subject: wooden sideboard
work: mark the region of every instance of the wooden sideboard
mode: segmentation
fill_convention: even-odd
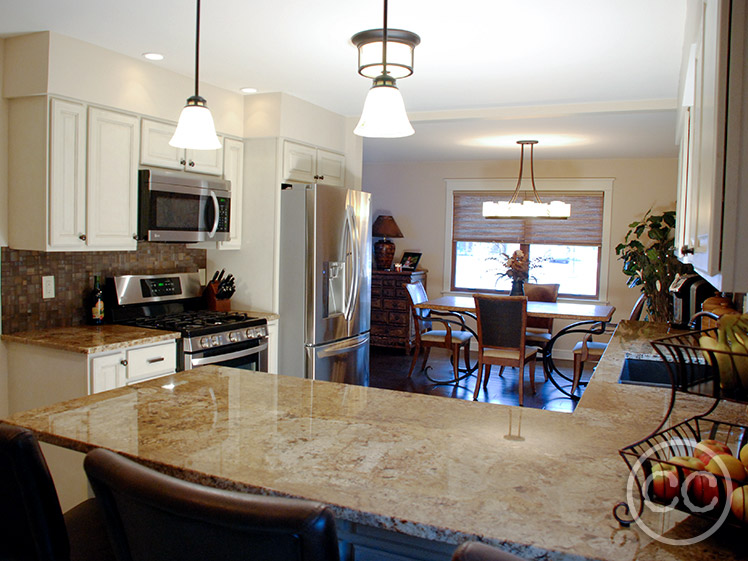
[[[413,323],[408,304],[408,298],[404,284],[419,281],[426,287],[427,270],[406,271],[372,270],[371,304],[371,344],[377,346],[403,348],[409,352],[414,342],[415,334]]]

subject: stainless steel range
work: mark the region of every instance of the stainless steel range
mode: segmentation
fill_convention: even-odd
[[[177,341],[178,354],[177,361],[179,371],[207,364],[214,364],[267,372],[267,320],[236,312],[218,312],[204,309],[198,273],[175,273],[157,275],[129,275],[108,278],[105,289],[107,309],[110,320],[115,323],[179,332],[183,337]]]

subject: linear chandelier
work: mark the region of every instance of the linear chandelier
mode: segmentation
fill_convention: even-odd
[[[396,29],[387,29],[388,0],[384,0],[383,28],[364,31],[353,36],[351,40],[358,50],[359,74],[373,79],[373,84],[367,95],[360,120],[353,133],[365,137],[390,138],[409,136],[415,132],[408,119],[401,93],[396,85],[396,79],[407,77],[413,73],[413,54],[415,46],[420,43],[420,37],[412,32]]]
[[[217,136],[213,118],[204,98],[198,94],[199,80],[199,51],[200,29],[200,0],[197,0],[196,35],[195,60],[195,94],[187,99],[187,103],[180,115],[176,131],[169,142],[172,147],[200,150],[215,150],[221,148],[221,143]]]
[[[539,141],[535,140],[521,140],[516,143],[521,145],[521,155],[518,181],[513,195],[509,201],[501,201],[495,202],[487,201],[483,203],[482,213],[484,218],[546,218],[565,219],[570,217],[571,205],[558,200],[545,203],[541,201],[536,188],[534,178],[534,162],[533,158],[534,146]],[[521,202],[517,202],[523,175],[524,149],[526,145],[530,145],[530,161],[532,192],[535,200],[525,200]]]

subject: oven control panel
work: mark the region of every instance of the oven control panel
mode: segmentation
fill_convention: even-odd
[[[263,339],[267,337],[267,328],[264,324],[260,326],[252,327],[208,335],[194,337],[183,341],[185,347],[185,351],[197,351],[203,349],[209,349],[247,341]]]
[[[159,278],[153,278],[141,279],[140,283],[143,297],[159,297],[177,295],[181,295],[182,293],[181,285],[179,277],[161,277]]]

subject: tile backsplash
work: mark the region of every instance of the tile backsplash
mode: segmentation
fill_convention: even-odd
[[[80,325],[86,323],[85,300],[93,285],[94,275],[99,274],[103,279],[109,276],[132,274],[152,274],[176,272],[193,272],[206,267],[206,251],[202,249],[193,249],[184,244],[170,244],[139,242],[137,251],[128,252],[47,252],[16,250],[5,247],[1,249],[2,332],[7,333],[54,327]],[[54,276],[55,286],[55,299],[42,299],[42,276]]]

